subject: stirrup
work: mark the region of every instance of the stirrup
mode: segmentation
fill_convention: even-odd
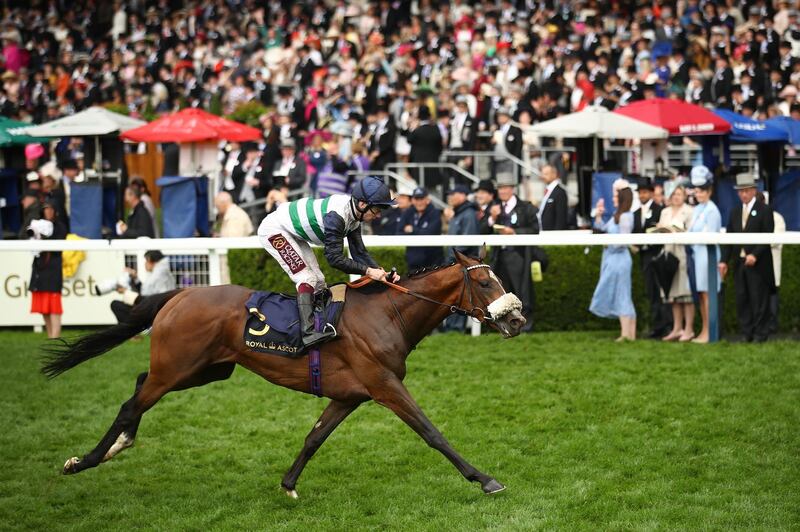
[[[337,336],[335,334],[331,335],[330,332],[322,331],[316,331],[310,335],[302,337],[302,341],[304,348],[309,348],[328,341],[333,339]]]

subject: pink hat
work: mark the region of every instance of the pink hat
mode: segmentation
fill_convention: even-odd
[[[26,159],[31,160],[37,159],[44,155],[45,151],[41,144],[27,144],[24,151],[25,153]]]

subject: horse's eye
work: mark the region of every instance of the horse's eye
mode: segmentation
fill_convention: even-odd
[[[488,280],[481,280],[480,282],[479,280],[479,285],[483,288],[488,288],[490,284]]]

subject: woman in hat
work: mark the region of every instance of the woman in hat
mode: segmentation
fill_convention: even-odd
[[[698,203],[693,210],[691,222],[688,231],[693,232],[719,232],[721,228],[721,215],[719,210],[711,199],[713,182],[711,171],[706,167],[701,165],[693,168],[691,172],[691,183],[694,187],[696,199]],[[707,343],[709,339],[709,303],[708,294],[709,290],[708,251],[706,245],[691,245],[691,252],[693,270],[694,288],[699,297],[699,306],[702,319],[702,329],[699,335],[691,341],[697,343]],[[717,285],[715,289],[719,292],[721,279],[717,278]],[[717,245],[717,257],[720,257],[719,249]]]
[[[31,313],[39,313],[43,315],[48,338],[60,338],[62,309],[61,294],[63,280],[62,273],[62,251],[42,251],[36,255],[33,262],[30,283],[30,289],[32,293]],[[28,228],[28,234],[35,239],[46,239],[50,240],[65,239],[67,232],[65,226],[57,217],[55,206],[50,200],[45,200],[42,205],[41,218],[32,221]]]
[[[668,293],[664,293],[664,300],[672,305],[673,317],[673,330],[662,339],[666,341],[690,341],[693,337],[693,323],[695,315],[688,275],[686,250],[684,245],[668,244],[664,246],[664,251],[673,254],[678,260],[678,269],[674,276]],[[691,223],[692,215],[692,207],[686,204],[686,191],[682,182],[676,180],[665,182],[665,195],[668,206],[662,210],[657,227],[670,232],[685,232]]]

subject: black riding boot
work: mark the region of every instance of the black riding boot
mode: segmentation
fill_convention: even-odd
[[[314,312],[314,295],[310,293],[298,293],[297,300],[302,336],[302,340],[305,347],[310,347],[335,337],[335,332],[331,330],[320,332],[315,331]]]

